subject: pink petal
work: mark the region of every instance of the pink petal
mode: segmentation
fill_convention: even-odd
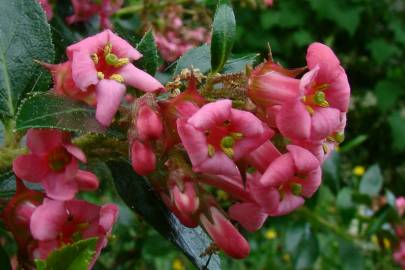
[[[317,64],[314,68],[304,74],[300,81],[299,87],[300,91],[300,97],[310,94],[312,94],[311,91],[312,91],[312,87],[316,82],[315,80],[318,74],[320,68]]]
[[[64,144],[64,148],[72,155],[79,160],[84,163],[88,162],[87,161],[86,157],[84,153],[81,149],[76,146],[72,144]]]
[[[300,173],[306,173],[316,169],[320,167],[319,161],[317,159],[312,153],[305,149],[301,147],[294,145],[288,145],[287,148],[291,155],[294,162],[296,171]]]
[[[272,216],[279,216],[286,215],[290,213],[298,208],[303,205],[305,201],[304,198],[297,196],[294,195],[290,192],[286,192],[284,195],[283,200],[280,201],[279,206],[276,212],[277,213],[272,214]]]
[[[239,170],[234,162],[229,158],[223,152],[217,151],[213,156],[208,158],[200,164],[192,167],[195,172],[202,172],[217,175],[221,175],[232,178],[240,178],[240,174]]]
[[[320,140],[324,139],[328,136],[335,132],[338,128],[341,122],[340,115],[340,111],[336,109],[330,107],[324,108],[320,107],[316,107],[315,112],[312,116],[311,137],[312,140]]]
[[[79,51],[82,51],[83,53],[87,52],[87,56],[90,57],[90,55],[94,53],[98,53],[100,49],[101,50],[107,45],[109,36],[108,30],[107,30],[97,34],[89,37],[82,40],[81,41],[67,47],[66,52],[69,59],[69,60],[73,60],[74,58],[74,54]]]
[[[237,131],[242,133],[244,137],[250,137],[260,135],[264,132],[264,127],[262,123],[256,116],[249,112],[235,109],[231,109],[230,122],[231,120],[232,125]]]
[[[305,178],[300,180],[299,182],[302,186],[302,195],[307,198],[311,197],[318,189],[321,183],[322,179],[322,171],[320,167],[318,167],[318,168],[308,173],[308,174]]]
[[[64,132],[54,129],[29,129],[27,133],[27,145],[31,152],[35,154],[40,156],[45,155],[52,150],[56,148],[61,146],[63,142]]]
[[[68,214],[66,210],[64,202],[45,199],[42,205],[38,206],[32,215],[30,223],[30,228],[32,236],[37,240],[42,241],[52,240],[57,238],[63,227],[65,223],[68,219]]]
[[[117,56],[123,58],[127,57],[131,60],[137,60],[142,57],[142,54],[134,48],[126,41],[120,37],[109,30],[105,30],[106,33],[107,31],[109,41],[110,41],[112,45],[113,51]]]
[[[153,77],[147,73],[136,67],[132,64],[127,64],[119,70],[119,74],[124,78],[124,83],[142,91],[147,92],[164,91],[165,89],[163,85],[157,80]]]
[[[208,147],[206,137],[203,132],[197,129],[193,126],[187,123],[187,121],[183,119],[177,119],[177,127],[178,133],[184,146],[193,165],[193,166],[197,166],[204,161],[209,158],[208,155]]]
[[[295,172],[295,166],[294,161],[292,155],[287,153],[279,157],[272,162],[262,176],[260,180],[261,185],[268,187],[270,186],[276,188],[276,189],[285,183],[294,176]]]
[[[77,87],[85,92],[90,85],[96,85],[99,80],[97,76],[97,71],[94,63],[92,59],[90,54],[85,50],[83,50],[74,52],[73,56],[72,65],[72,77]]]
[[[110,233],[114,224],[117,220],[119,213],[119,209],[116,205],[112,204],[106,204],[101,207],[100,214],[100,218],[99,223],[101,228],[103,229],[104,233]]]
[[[75,195],[78,191],[78,187],[76,182],[73,178],[67,179],[63,173],[57,173],[51,172],[44,178],[42,183],[48,197],[54,199],[54,200],[65,201],[73,199]]]
[[[173,196],[174,202],[178,210],[186,214],[191,214],[195,212],[198,208],[199,206],[199,199],[196,193],[195,187],[193,182],[189,181],[188,181],[184,183],[183,187],[183,191],[182,192],[177,184],[176,184],[171,188],[171,192]]]
[[[87,190],[85,191],[95,190],[99,187],[99,183],[98,179],[96,175],[88,171],[81,170],[79,169],[75,177],[75,181],[76,181],[80,190]]]
[[[253,203],[237,203],[232,205],[228,211],[230,218],[239,222],[244,228],[250,232],[256,231],[262,227],[267,218],[267,214],[261,211],[261,208],[257,205]]]
[[[156,163],[156,156],[152,149],[147,143],[143,143],[138,140],[134,140],[132,143],[131,150],[131,161],[134,171],[140,175],[146,175],[155,171]]]
[[[334,53],[331,48],[321,43],[316,42],[310,45],[307,50],[307,54],[306,58],[309,69],[313,69],[316,65],[320,65],[320,69],[319,73],[320,77],[324,77],[334,72],[334,71],[340,64],[340,62]]]
[[[111,125],[112,120],[120,105],[121,101],[125,94],[125,89],[126,91],[125,85],[113,80],[102,80],[97,84],[96,91],[97,106],[96,109],[96,118],[102,125],[107,126]]]
[[[213,127],[217,125],[222,125],[226,120],[230,120],[231,116],[232,100],[222,99],[224,100],[219,100],[215,102],[209,103],[200,108],[194,115],[189,118],[188,123],[192,125],[196,128],[200,130],[204,131]]]
[[[297,100],[295,102],[285,103],[277,114],[276,119],[277,125],[281,133],[285,136],[292,139],[306,139],[310,137],[311,127],[311,117],[309,113],[306,109],[304,104],[301,101]]]
[[[22,155],[16,158],[13,162],[13,170],[16,175],[20,178],[26,180],[30,182],[38,183],[42,181],[44,176],[46,175],[49,169],[48,165],[44,159],[34,155],[29,154],[27,155]]]
[[[260,182],[253,182],[248,186],[250,186],[251,194],[255,201],[261,208],[263,212],[270,215],[277,211],[279,205],[280,197],[279,191],[276,188],[262,185]]]
[[[272,162],[282,154],[278,151],[278,149],[270,142],[272,141],[266,141],[266,142],[249,154],[249,155],[246,159],[247,162],[251,165],[255,167],[259,172],[264,173],[264,172],[267,168],[271,162]]]
[[[52,240],[48,241],[39,241],[38,246],[38,250],[34,251],[34,255],[36,259],[37,258],[44,260],[47,258],[50,253],[60,247],[59,241],[57,240]],[[37,256],[35,253],[38,253],[35,251],[38,251],[39,255]]]
[[[64,169],[64,175],[65,179],[73,179],[76,175],[79,167],[78,164],[77,160],[74,158],[72,158],[70,162],[70,163],[67,164]]]
[[[94,223],[92,222],[98,223],[99,216],[101,207],[83,200],[78,200],[74,199],[69,201],[65,203],[66,208],[74,222],[79,224],[82,223]]]
[[[350,99],[350,93],[351,91],[347,76],[343,68],[341,66],[340,71],[334,80],[330,83],[329,87],[325,91],[326,98],[329,103],[331,107],[336,108],[342,112],[347,112],[348,110]]]

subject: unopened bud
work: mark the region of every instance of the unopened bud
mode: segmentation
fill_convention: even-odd
[[[141,140],[155,140],[161,137],[163,130],[163,126],[161,121],[157,113],[151,109],[148,105],[145,104],[140,107],[137,117],[136,122],[136,127],[138,135]]]
[[[134,140],[131,147],[131,156],[132,166],[135,172],[139,174],[140,175],[146,175],[154,171],[155,170],[156,158],[155,154],[149,145],[143,143],[137,140]]]

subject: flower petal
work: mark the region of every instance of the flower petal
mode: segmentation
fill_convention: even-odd
[[[320,167],[319,161],[317,159],[313,154],[306,149],[303,148],[299,146],[293,145],[288,145],[287,148],[291,155],[295,165],[296,171],[300,173],[307,173]]]
[[[99,183],[98,179],[96,175],[88,171],[81,170],[79,169],[75,177],[75,181],[76,181],[80,190],[95,190],[99,187]]]
[[[303,205],[305,201],[303,197],[293,195],[291,192],[286,192],[284,195],[283,199],[280,201],[279,206],[276,212],[270,216],[279,216],[286,215],[297,209],[299,207]]]
[[[79,160],[84,163],[88,162],[87,161],[86,157],[84,153],[81,149],[74,145],[69,143],[65,143],[67,144],[64,144],[64,148],[72,155]]]
[[[85,50],[80,50],[73,53],[72,68],[72,77],[77,87],[81,89],[82,91],[86,91],[90,85],[96,85],[99,80],[97,76],[97,71],[94,63],[89,52]]]
[[[31,152],[37,155],[41,156],[46,154],[50,151],[62,145],[64,136],[64,132],[54,129],[29,129],[27,133],[27,145]]]
[[[330,75],[328,74],[333,74],[337,67],[340,66],[340,62],[330,47],[318,42],[314,42],[308,47],[307,52],[306,58],[309,69],[313,69],[317,64],[320,67],[319,74],[320,77],[326,77]]]
[[[150,92],[161,91],[165,90],[164,86],[157,80],[153,77],[147,73],[136,67],[132,64],[128,63],[120,69],[118,73],[124,78],[124,83],[142,91],[146,92]]]
[[[45,160],[37,156],[30,154],[26,155],[22,155],[16,158],[13,162],[13,170],[16,175],[20,178],[27,181],[37,183],[42,182],[43,178],[47,173],[49,169],[48,165]]]
[[[293,158],[291,154],[287,153],[279,157],[272,162],[268,167],[265,172],[260,179],[260,184],[266,187],[270,186],[276,188],[276,189],[285,183],[294,176],[295,172],[294,162]]]
[[[125,40],[120,37],[109,30],[105,30],[106,33],[107,31],[109,41],[111,42],[113,51],[118,57],[123,58],[127,57],[131,60],[137,60],[142,57],[142,54],[133,47]]]
[[[78,191],[78,187],[76,182],[73,178],[67,179],[63,173],[57,173],[51,172],[43,179],[42,183],[48,197],[54,199],[54,200],[65,201],[73,199],[75,195]]]
[[[229,158],[223,152],[217,151],[213,156],[208,158],[200,164],[192,167],[195,172],[202,172],[217,175],[221,175],[232,178],[240,178],[240,174],[239,170],[234,162]]]
[[[239,222],[247,231],[252,232],[256,231],[262,227],[267,218],[267,214],[261,211],[261,207],[253,203],[237,203],[232,205],[228,211],[230,218]]]
[[[318,189],[321,183],[322,179],[322,171],[320,167],[318,167],[318,168],[308,173],[307,177],[298,181],[302,186],[302,195],[307,198],[311,197]]]
[[[326,108],[319,107],[315,108],[315,112],[312,116],[311,121],[311,140],[321,140],[332,134],[334,132],[336,132],[341,122],[340,115],[340,111],[336,109],[329,107]]]
[[[330,84],[329,87],[325,91],[326,98],[330,105],[332,107],[336,108],[342,112],[347,112],[349,107],[350,95],[351,90],[347,76],[343,68],[339,66],[340,70],[338,74]]]
[[[277,125],[281,133],[285,136],[292,139],[306,139],[310,137],[311,127],[311,117],[309,113],[306,109],[304,104],[301,101],[297,100],[295,102],[285,103],[277,114],[276,119]]]
[[[259,172],[264,173],[267,168],[271,162],[272,162],[281,155],[281,154],[275,146],[268,140],[259,147],[249,154],[246,160],[249,164],[255,167]]]
[[[215,102],[209,103],[200,108],[195,114],[188,119],[188,123],[192,125],[196,128],[204,131],[213,127],[217,125],[222,125],[226,120],[230,120],[231,116],[232,101],[227,99],[222,99],[224,100],[219,100]]]
[[[96,118],[101,124],[105,126],[109,126],[112,120],[120,105],[122,99],[125,94],[126,89],[124,85],[113,80],[102,80],[97,84],[96,93],[97,104],[96,111]]]

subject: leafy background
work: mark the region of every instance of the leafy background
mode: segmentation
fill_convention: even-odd
[[[274,7],[252,9],[241,1],[235,1],[234,5],[237,28],[232,56],[233,60],[225,64],[218,59],[211,59],[215,66],[225,65],[224,69],[233,71],[256,58],[255,52],[260,52],[262,58],[267,55],[270,44],[274,58],[287,67],[305,66],[305,49],[312,41],[320,41],[332,46],[348,72],[353,94],[345,141],[340,148],[324,165],[324,183],[316,195],[295,213],[287,217],[269,219],[262,230],[253,234],[246,234],[251,244],[252,249],[250,257],[242,261],[231,260],[221,255],[222,269],[231,270],[254,269],[399,269],[392,260],[392,253],[396,243],[395,235],[388,223],[397,220],[394,203],[395,197],[405,194],[405,90],[405,27],[405,3],[400,0],[275,0]],[[114,169],[110,170],[111,165],[97,159],[86,165],[99,176],[102,184],[100,191],[80,195],[87,200],[98,203],[114,201],[120,205],[121,214],[113,236],[94,269],[113,269],[176,270],[193,269],[192,265],[181,252],[177,251],[172,244],[159,234],[140,216],[133,213],[118,196],[121,185],[114,186]],[[56,51],[55,62],[64,61],[64,48],[84,36],[97,32],[97,21],[69,28],[63,23],[63,18],[72,11],[67,1],[60,0],[58,4],[55,18],[51,22],[53,41]],[[141,25],[137,13],[113,18],[117,31],[135,43],[141,41],[142,33],[136,31]],[[4,247],[6,253],[13,254],[15,249],[8,234],[1,228],[2,239],[8,243]],[[16,106],[33,85],[25,85],[17,99],[12,100]],[[6,175],[1,180],[1,190],[10,190],[10,177]],[[216,0],[197,1],[209,7],[214,15]],[[143,68],[153,73],[155,63],[141,63]],[[93,113],[90,109],[80,107],[80,115],[84,117]],[[209,47],[198,48],[196,55],[209,54]],[[52,52],[41,51],[44,61],[53,58]],[[179,60],[179,66],[187,64],[189,55]],[[17,120],[17,128],[24,128],[28,123]],[[71,130],[79,130],[83,128],[61,123]],[[223,203],[227,196],[220,192],[216,195]],[[4,123],[10,124],[10,115],[3,114]],[[31,76],[38,76],[40,69],[35,69]],[[126,4],[140,4],[135,0],[129,0]],[[143,42],[149,42],[151,36],[145,35]],[[40,99],[44,96],[38,95],[27,100]],[[23,107],[19,113],[30,115]],[[168,75],[158,73],[163,81]],[[36,5],[37,16],[43,16]],[[46,77],[39,85],[47,84]],[[1,248],[0,262],[4,260]],[[92,126],[95,132],[99,131],[97,126]],[[53,106],[61,106],[59,100]],[[205,67],[211,67],[208,60]],[[360,173],[363,166],[365,173]],[[20,0],[14,3],[24,3]]]

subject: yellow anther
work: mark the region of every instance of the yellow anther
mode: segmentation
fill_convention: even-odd
[[[325,83],[323,84],[318,85],[313,89],[316,91],[322,91],[326,90],[329,86],[329,84]]]
[[[104,56],[106,56],[112,52],[112,45],[109,41],[105,46],[103,50],[104,52]]]
[[[208,144],[208,156],[211,157],[215,154],[215,148],[210,144]]]
[[[129,63],[129,61],[130,63],[129,58],[119,58],[117,62],[115,62],[117,63],[113,65],[114,67],[119,68]]]
[[[239,140],[243,138],[243,134],[239,132],[233,132],[231,134],[230,132],[230,136],[234,139],[237,140]]]
[[[230,158],[232,159],[234,155],[234,150],[231,148],[222,148],[223,152]]]
[[[94,64],[98,64],[99,62],[99,58],[97,54],[95,53],[91,55],[91,58],[94,63]]]
[[[327,144],[323,143],[322,146],[322,147],[324,154],[327,154],[329,152],[329,148]]]
[[[97,72],[97,75],[98,79],[102,80],[102,79],[106,78],[105,77],[103,72]]]
[[[344,132],[340,132],[339,134],[338,132],[335,136],[335,139],[337,143],[342,143],[344,141],[345,137],[345,136]]]
[[[315,112],[313,108],[311,106],[307,105],[306,108],[306,109],[312,117],[313,114],[314,116],[314,112]]]
[[[114,74],[112,75],[111,75],[109,79],[114,80],[120,83],[124,83],[124,79],[122,75],[118,74]]]

